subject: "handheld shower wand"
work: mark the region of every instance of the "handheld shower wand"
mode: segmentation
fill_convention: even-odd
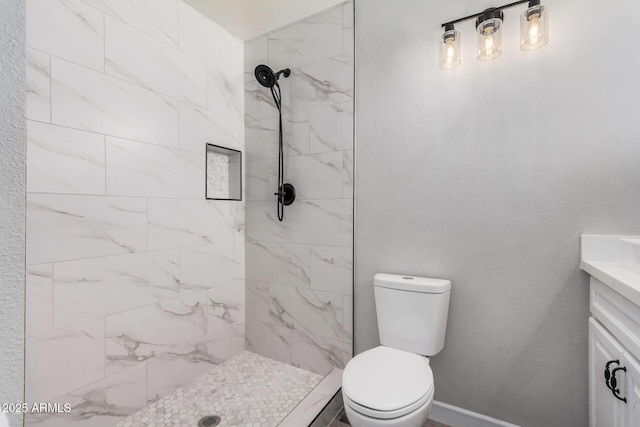
[[[262,86],[269,88],[279,113],[279,144],[278,167],[278,183],[277,192],[273,194],[277,196],[277,212],[279,221],[283,221],[284,215],[284,206],[289,206],[294,202],[296,195],[295,189],[292,184],[284,182],[284,165],[283,142],[283,126],[282,117],[281,90],[278,81],[282,74],[286,79],[291,73],[290,69],[284,69],[274,73],[272,69],[266,65],[262,64],[257,66],[254,73],[257,80]]]

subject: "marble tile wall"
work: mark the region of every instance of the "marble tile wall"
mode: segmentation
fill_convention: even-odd
[[[354,82],[353,3],[346,3],[245,43],[245,103],[246,185],[246,345],[248,350],[325,375],[333,367],[342,368],[352,356],[353,186],[353,98]],[[286,208],[284,222],[277,222],[275,193],[277,184],[277,112],[268,90],[257,84],[253,72],[255,65],[266,63],[275,70],[291,68],[291,77],[281,79],[284,118],[285,179],[296,186],[297,198],[294,204]]]
[[[72,403],[71,414],[28,415],[26,426],[111,426],[148,404],[210,370],[212,366],[244,350],[245,314],[245,257],[244,202],[204,200],[205,142],[244,150],[243,43],[180,0],[27,0],[27,37],[28,45],[27,238],[26,401]]]

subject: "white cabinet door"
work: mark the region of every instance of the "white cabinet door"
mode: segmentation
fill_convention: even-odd
[[[623,427],[627,426],[626,406],[624,402],[616,398],[608,386],[604,375],[608,365],[609,372],[618,367],[623,366],[624,362],[622,357],[624,352],[623,348],[595,319],[589,318],[589,365],[590,369],[589,378],[590,427]],[[620,370],[617,375],[619,392],[624,396],[625,392],[626,378]]]
[[[622,397],[627,399],[626,407],[627,417],[627,427],[640,427],[640,364],[637,359],[627,353],[622,358],[626,372],[618,372],[624,374],[625,392]]]

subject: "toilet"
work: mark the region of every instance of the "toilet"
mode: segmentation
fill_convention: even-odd
[[[426,421],[433,401],[434,391],[433,375],[428,358],[440,352],[444,345],[451,286],[451,282],[447,280],[378,273],[374,278],[374,293],[380,341],[381,345],[355,356],[345,367],[342,380],[342,391],[346,415],[352,427],[420,427]]]

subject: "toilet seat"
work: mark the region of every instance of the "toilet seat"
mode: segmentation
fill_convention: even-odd
[[[355,411],[365,416],[377,419],[390,419],[397,418],[415,411],[429,402],[433,397],[433,387],[429,392],[424,395],[421,399],[403,408],[392,411],[382,411],[370,408],[360,405],[352,400],[343,392],[343,400],[345,405],[347,405]]]
[[[346,366],[343,375],[343,395],[345,402],[354,410],[366,416],[381,419],[396,418],[409,413],[423,406],[433,398],[433,377],[428,358],[412,353],[383,346],[379,346],[355,356]]]

